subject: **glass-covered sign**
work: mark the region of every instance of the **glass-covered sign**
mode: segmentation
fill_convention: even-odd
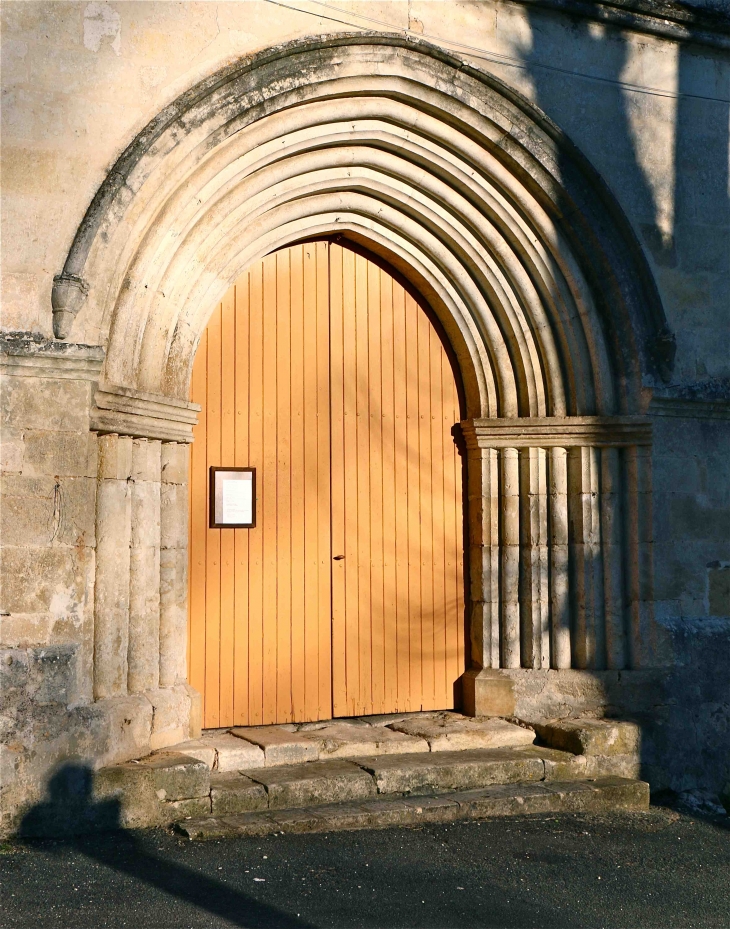
[[[255,526],[256,507],[255,468],[243,467],[226,468],[222,467],[210,467],[210,528],[251,528]]]

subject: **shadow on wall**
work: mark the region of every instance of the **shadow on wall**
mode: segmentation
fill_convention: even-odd
[[[701,98],[727,95],[714,87],[713,50],[679,44],[676,54],[678,98],[658,97],[549,70],[543,64],[584,72],[600,61],[599,73],[610,81],[622,82],[636,37],[582,18],[571,23],[576,42],[563,41],[557,53],[548,13],[528,5],[532,49],[521,55],[533,84],[535,102],[568,134],[603,176],[622,205],[652,265],[679,349],[677,367],[666,386],[670,390],[702,392],[721,383],[711,365],[723,364],[723,351],[718,352],[718,331],[727,326],[730,303],[730,206],[729,167],[730,125],[727,102]],[[632,694],[623,706],[607,708],[611,715],[635,716],[642,726],[642,775],[657,790],[703,790],[716,796],[730,781],[730,617],[684,617],[661,623],[668,652],[660,663],[669,666],[655,694]],[[639,107],[658,114],[662,126],[674,107],[674,151],[669,137],[641,140],[647,147],[640,158],[631,116]],[[674,177],[659,188],[648,173],[650,161],[660,175],[671,168],[673,154]],[[668,497],[655,485],[654,508],[664,506]],[[660,81],[646,68],[641,80],[649,86]],[[677,485],[671,491],[692,493],[693,487]],[[681,536],[656,541],[682,544]],[[600,137],[587,136],[592,123]],[[704,561],[690,567],[705,571]]]
[[[531,6],[527,10],[531,31],[532,48],[521,55],[533,83],[535,103],[559,124],[598,169],[623,206],[645,251],[650,257],[662,293],[670,325],[681,346],[681,365],[670,378],[671,386],[689,386],[678,382],[713,377],[702,361],[702,354],[721,359],[711,328],[727,324],[727,301],[730,294],[730,250],[727,246],[730,224],[729,163],[730,124],[727,102],[706,98],[726,96],[728,87],[718,94],[713,63],[714,50],[679,44],[676,54],[676,99],[620,88],[631,53],[637,41],[617,28],[599,26],[599,10],[594,21],[574,20],[570,29],[578,42],[563,41],[556,56],[555,39],[543,12]],[[643,158],[639,156],[631,114],[643,110],[649,119],[648,126],[668,127],[666,137],[643,138]],[[641,82],[650,86],[661,81],[661,76],[653,77],[651,64],[663,69],[675,59],[657,52],[642,73]],[[610,84],[548,70],[544,64],[590,74],[593,62],[601,62],[595,71]],[[674,108],[674,149],[672,154],[669,121]],[[716,317],[710,328],[708,314],[714,309]],[[594,137],[586,135],[594,125]]]
[[[261,927],[304,927],[306,923],[271,906],[257,901],[198,871],[150,853],[133,831],[122,831],[120,802],[114,798],[95,802],[93,794],[93,771],[86,765],[68,762],[56,771],[49,782],[47,800],[33,807],[25,816],[18,831],[19,838],[34,838],[51,836],[62,839],[54,844],[53,851],[60,855],[70,848],[99,864],[187,903],[226,921],[232,926]],[[89,838],[87,834],[115,831],[113,842]]]

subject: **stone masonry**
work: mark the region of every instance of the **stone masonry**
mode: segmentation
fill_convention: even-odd
[[[10,833],[52,790],[93,791],[93,775],[200,737],[201,702],[187,678],[188,453],[197,408],[188,401],[191,362],[212,305],[249,262],[284,244],[314,235],[346,235],[376,251],[420,291],[440,320],[463,376],[466,408],[460,434],[466,466],[469,660],[461,685],[465,712],[555,727],[562,721],[617,718],[639,726],[638,773],[656,789],[726,791],[730,776],[730,205],[729,194],[730,19],[710,0],[677,4],[413,0],[344,3],[326,20],[317,4],[252,2],[37,3],[2,5],[3,159],[0,351],[0,833]],[[145,768],[143,796],[155,810],[164,766]],[[212,789],[197,782],[196,793],[163,800],[192,807]]]

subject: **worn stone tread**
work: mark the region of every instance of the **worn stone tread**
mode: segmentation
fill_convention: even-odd
[[[372,776],[361,767],[346,760],[311,761],[303,764],[256,769],[240,772],[245,776],[262,785],[266,790],[269,810],[306,807],[333,802],[337,800],[347,801],[364,799],[376,794],[376,786]]]
[[[649,786],[646,782],[618,777],[608,777],[585,781],[498,784],[475,790],[455,791],[448,795],[401,798],[379,798],[354,802],[324,804],[314,808],[245,813],[228,816],[207,816],[178,823],[176,829],[184,836],[197,840],[260,836],[277,833],[307,833],[418,825],[429,822],[440,822],[552,812],[574,812],[641,811],[649,808]]]
[[[467,751],[441,751],[434,753],[399,756],[373,756],[350,759],[372,775],[381,794],[424,792],[430,790],[459,790],[487,786],[491,784],[523,781],[540,780],[544,777],[545,767],[541,755],[518,749],[476,749]]]

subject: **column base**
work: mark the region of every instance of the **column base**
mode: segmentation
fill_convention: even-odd
[[[496,716],[507,717],[515,715],[515,698],[513,681],[500,670],[492,669],[470,669],[462,676],[463,714],[471,716]]]

